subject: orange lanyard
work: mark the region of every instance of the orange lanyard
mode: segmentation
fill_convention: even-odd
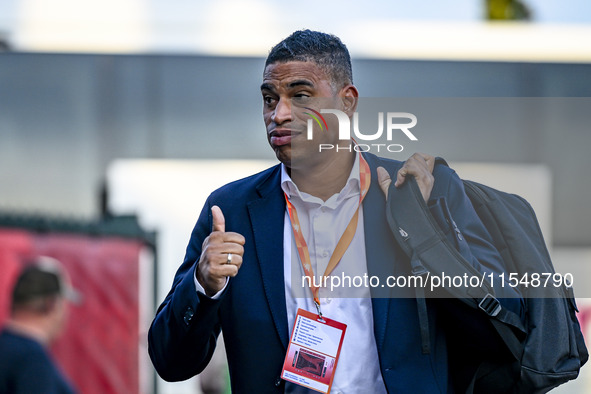
[[[360,162],[359,168],[360,170],[360,193],[359,204],[354,214],[338,242],[326,268],[324,276],[329,276],[330,274],[338,264],[351,243],[356,232],[359,213],[359,208],[369,188],[371,179],[371,175],[369,166],[363,156],[359,154]],[[300,224],[296,209],[289,200],[287,194],[284,193],[296,245],[301,264],[307,277],[313,278],[314,274],[310,259],[308,247],[301,230]],[[320,310],[319,287],[315,285],[313,280],[309,281],[319,316],[322,317]]]

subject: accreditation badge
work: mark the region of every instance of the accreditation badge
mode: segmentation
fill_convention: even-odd
[[[281,375],[283,379],[319,392],[329,394],[331,388],[339,357],[346,329],[346,324],[312,313],[302,309],[298,309]]]

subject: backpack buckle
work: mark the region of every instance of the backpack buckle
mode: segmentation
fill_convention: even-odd
[[[479,302],[478,307],[490,316],[493,317],[499,314],[502,308],[500,303],[494,296],[489,293],[487,293],[485,297]]]

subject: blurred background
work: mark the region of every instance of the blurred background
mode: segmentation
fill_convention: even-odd
[[[296,29],[309,28],[337,34],[351,51],[355,84],[363,97],[435,98],[560,97],[560,105],[534,111],[533,127],[502,127],[484,130],[447,127],[421,135],[422,145],[409,147],[396,158],[403,160],[418,150],[445,157],[460,175],[525,195],[535,207],[558,272],[574,272],[575,280],[591,278],[591,210],[588,206],[591,193],[590,160],[591,134],[591,2],[584,0],[465,0],[282,2],[269,0],[165,1],[147,0],[0,0],[0,228],[0,270],[13,272],[12,256],[23,251],[60,256],[89,299],[109,300],[91,308],[77,307],[68,329],[79,333],[82,320],[86,329],[74,347],[98,340],[91,329],[94,319],[101,319],[104,349],[119,348],[118,352],[95,351],[87,365],[90,355],[56,346],[55,352],[72,380],[86,393],[227,393],[227,376],[222,353],[210,377],[169,385],[155,377],[146,353],[146,331],[158,303],[165,297],[205,198],[214,188],[274,164],[274,155],[267,145],[261,113],[260,83],[267,50]],[[556,390],[565,393],[591,393],[591,375],[585,366],[579,379]],[[589,335],[590,299],[579,298],[580,320]],[[10,281],[4,275],[2,291],[6,294]]]

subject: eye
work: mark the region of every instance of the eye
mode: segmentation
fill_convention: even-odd
[[[299,93],[298,93],[293,96],[293,100],[299,103],[301,103],[305,102],[309,100],[311,96],[309,93],[301,92]]]
[[[263,95],[263,100],[265,104],[265,105],[269,106],[273,105],[275,101],[275,97],[274,97],[270,95]]]

